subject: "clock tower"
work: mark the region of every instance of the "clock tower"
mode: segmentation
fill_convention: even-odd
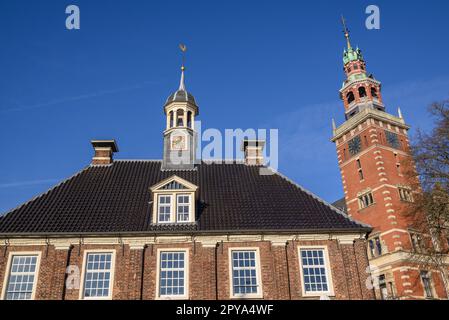
[[[195,167],[196,144],[195,123],[195,118],[199,113],[199,109],[193,96],[186,90],[185,83],[185,68],[183,64],[181,68],[181,77],[179,89],[168,97],[164,107],[164,112],[166,116],[166,128],[164,132],[164,141],[162,170],[193,170]]]
[[[375,289],[377,298],[387,299],[392,298],[441,298],[446,296],[441,276],[435,270],[423,269],[412,261],[411,254],[421,250],[423,236],[412,229],[413,222],[407,214],[408,203],[413,202],[414,194],[419,190],[413,190],[405,174],[404,163],[412,163],[408,134],[409,127],[403,119],[400,109],[396,116],[387,112],[382,98],[381,83],[371,74],[367,72],[365,60],[359,48],[353,48],[350,42],[349,32],[343,19],[345,37],[347,45],[343,53],[344,70],[346,78],[340,90],[340,97],[343,101],[345,113],[345,122],[338,127],[333,123],[333,135],[332,140],[336,145],[338,161],[342,178],[347,214],[354,219],[371,225],[373,230],[368,241],[367,253],[373,270],[372,275],[378,284]]]

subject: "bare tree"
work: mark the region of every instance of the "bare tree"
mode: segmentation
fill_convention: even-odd
[[[404,163],[405,171],[413,190],[415,190],[413,202],[409,204],[405,214],[410,221],[413,229],[417,231],[417,236],[412,239],[412,249],[411,259],[424,268],[437,269],[441,272],[447,295],[449,293],[449,173],[449,100],[437,103],[433,103],[428,110],[435,120],[434,130],[426,134],[419,130],[412,144],[413,160]]]

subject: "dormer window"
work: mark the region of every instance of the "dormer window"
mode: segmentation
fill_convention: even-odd
[[[189,222],[190,218],[191,201],[190,200],[191,196],[190,195],[180,194],[182,195],[177,195],[177,213],[176,211],[177,219],[176,217],[177,222]]]
[[[177,176],[173,176],[164,180],[151,188],[153,195],[153,217],[152,222],[155,224],[162,224],[191,223],[195,222],[195,201],[198,187],[183,179]]]
[[[170,195],[159,195],[158,200],[158,222],[162,223],[167,222],[171,222],[172,208],[172,196]]]

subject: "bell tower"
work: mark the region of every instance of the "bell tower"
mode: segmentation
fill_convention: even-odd
[[[196,152],[195,118],[199,113],[199,109],[193,96],[186,90],[185,83],[185,67],[183,62],[181,69],[181,75],[180,84],[178,90],[169,96],[165,103],[164,110],[166,117],[166,128],[163,134],[164,140],[162,170],[193,170],[196,162],[195,158]],[[181,44],[181,49],[184,53],[187,48]]]
[[[415,192],[404,173],[403,162],[412,163],[408,134],[409,127],[404,120],[400,109],[397,116],[387,112],[382,99],[381,84],[373,75],[368,73],[365,60],[360,49],[352,47],[346,23],[343,17],[344,33],[347,45],[343,52],[343,61],[346,78],[340,90],[340,97],[343,101],[346,122],[337,127],[333,121],[333,135],[332,140],[336,145],[338,161],[343,185],[347,214],[354,219],[371,225],[373,230],[368,240],[367,252],[373,271],[372,275],[379,285],[375,290],[377,298],[386,299],[399,298],[403,299],[438,298],[445,296],[444,290],[441,286],[441,278],[438,273],[430,270],[422,270],[411,258],[411,253],[419,250],[421,235],[414,232],[410,218],[406,213],[409,202],[413,202]]]

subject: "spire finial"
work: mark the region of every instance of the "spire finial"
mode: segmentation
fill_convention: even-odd
[[[346,20],[342,14],[341,18],[342,24],[344,29],[343,30],[345,37],[347,41],[347,45],[348,49],[351,49],[350,39],[349,32],[350,32],[346,24]]]
[[[398,107],[398,114],[399,118],[403,119],[403,117],[402,112],[400,107]]]
[[[182,59],[181,74],[181,78],[180,83],[179,90],[186,91],[185,86],[184,76],[185,66],[185,53],[187,50],[187,49],[186,45],[182,44],[180,44],[179,47],[181,49],[182,53]]]

